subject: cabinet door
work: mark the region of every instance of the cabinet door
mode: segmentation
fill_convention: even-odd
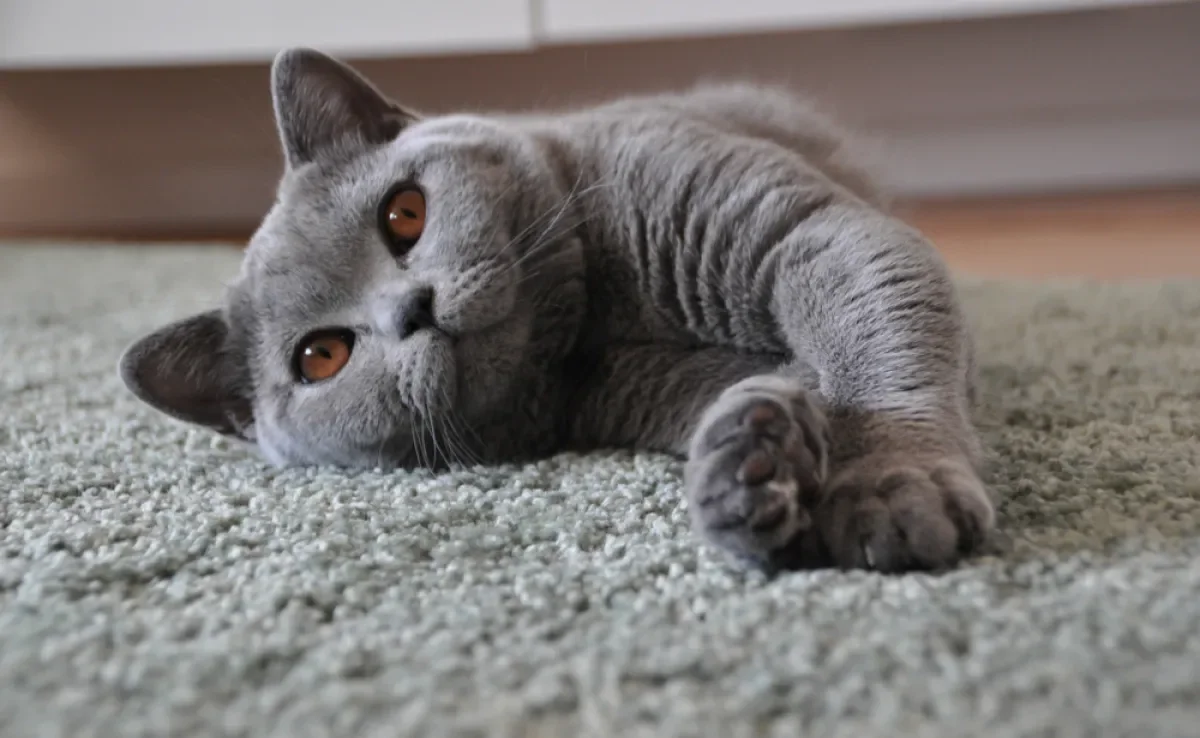
[[[1171,0],[686,0],[543,0],[539,39],[556,42],[796,29],[808,27],[859,25],[935,19],[954,19],[1104,7],[1155,4]]]
[[[0,0],[0,67],[37,67],[160,64],[266,60],[284,46],[307,45],[338,54],[360,56],[463,52],[527,48],[532,44],[532,0]]]

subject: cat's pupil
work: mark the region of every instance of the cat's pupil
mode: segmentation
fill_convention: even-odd
[[[412,219],[417,219],[417,214],[413,211],[409,209],[402,209],[401,211],[403,215],[407,218]]]

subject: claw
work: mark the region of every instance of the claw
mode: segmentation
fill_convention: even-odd
[[[870,547],[864,543],[861,546],[863,557],[868,569],[876,569],[874,557]]]

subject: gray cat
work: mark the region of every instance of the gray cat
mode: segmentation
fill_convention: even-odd
[[[584,110],[544,116],[419,115],[393,104],[349,67],[309,49],[280,53],[272,69],[272,97],[287,164],[275,202],[251,242],[226,306],[169,325],[137,341],[121,360],[120,375],[138,397],[167,414],[254,443],[272,463],[365,467],[516,461],[574,448],[625,447],[684,454],[688,508],[696,529],[717,547],[768,569],[831,566],[897,571],[948,567],[978,547],[993,525],[993,505],[978,475],[980,447],[971,421],[972,349],[956,295],[938,254],[919,234],[889,215],[866,177],[847,159],[833,124],[785,92],[746,86],[704,87],[680,94],[630,98]]]

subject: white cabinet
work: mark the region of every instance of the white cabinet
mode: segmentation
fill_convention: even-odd
[[[0,68],[73,66],[168,65],[207,62],[264,61],[286,46],[307,45],[344,56],[402,56],[530,49],[544,44],[752,32],[1005,15],[1112,6],[1146,5],[1181,0],[0,0]]]
[[[0,67],[179,64],[193,62],[259,61],[270,58],[282,47],[307,44],[331,52],[357,56],[490,51],[531,47],[533,43],[531,0],[0,0]]]
[[[1109,6],[1151,4],[1165,0],[0,0],[0,67],[180,64],[198,62],[262,61],[286,46],[307,45],[347,56],[442,54],[528,49],[538,44],[708,34],[1004,15]]]
[[[779,30],[926,20],[997,16],[1091,8],[1156,4],[1163,0],[542,0],[539,39],[554,42],[604,40]]]

